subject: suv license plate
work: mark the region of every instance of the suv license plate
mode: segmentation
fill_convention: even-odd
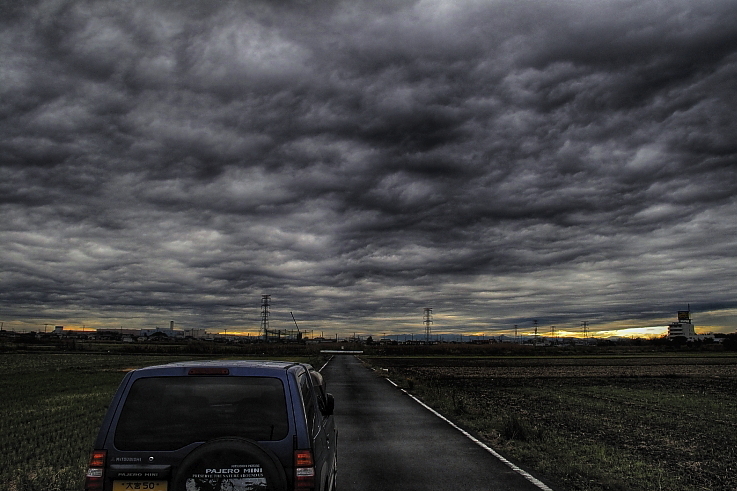
[[[113,482],[113,491],[167,491],[168,487],[168,481],[131,480],[121,481],[117,480]]]

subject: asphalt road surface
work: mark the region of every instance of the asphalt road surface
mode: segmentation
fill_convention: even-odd
[[[353,355],[336,355],[322,371],[327,384],[327,390],[335,396],[335,413],[338,430],[338,491],[414,491],[459,491],[542,491],[540,488],[413,400],[362,364]]]

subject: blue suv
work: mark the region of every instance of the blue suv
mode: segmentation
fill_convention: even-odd
[[[155,366],[131,371],[125,376],[112,401],[97,436],[86,477],[85,491],[232,491],[275,490],[334,491],[337,468],[337,432],[333,418],[334,399],[326,390],[322,376],[308,364],[270,361],[198,361]]]

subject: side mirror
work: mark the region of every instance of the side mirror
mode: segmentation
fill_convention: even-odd
[[[321,411],[324,416],[328,416],[333,415],[334,411],[335,403],[333,395],[327,392],[324,406]]]

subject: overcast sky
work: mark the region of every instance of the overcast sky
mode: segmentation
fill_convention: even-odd
[[[592,330],[665,325],[690,304],[697,330],[735,332],[737,325],[737,4],[734,0],[551,1],[535,0],[479,1],[26,1],[6,0],[0,7],[0,315],[6,329],[43,329],[43,324],[96,327],[191,327],[259,329],[261,294],[271,294],[271,328],[292,328],[291,311],[302,328],[326,333],[422,333],[424,307],[433,308],[434,331],[496,334],[537,324],[575,331],[586,320]]]

